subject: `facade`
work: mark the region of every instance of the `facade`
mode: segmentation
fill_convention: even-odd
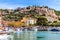
[[[8,25],[8,21],[4,20],[1,12],[0,13],[0,27],[4,27]]]
[[[2,14],[0,12],[0,27],[2,27],[3,26],[2,21]]]
[[[37,20],[33,18],[27,18],[25,24],[28,25],[34,25],[35,24]]]
[[[2,27],[2,17],[0,17],[0,27]]]
[[[32,25],[36,23],[37,19],[29,17],[28,18],[24,18],[20,21],[25,23],[25,25],[29,26],[31,24]]]

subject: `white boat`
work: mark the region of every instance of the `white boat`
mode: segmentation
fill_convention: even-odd
[[[16,33],[20,33],[23,32],[22,29],[18,28],[17,29]]]
[[[9,33],[16,33],[16,31],[11,29],[10,28],[9,30],[5,32]]]
[[[34,31],[38,31],[38,30],[35,26],[33,29]]]

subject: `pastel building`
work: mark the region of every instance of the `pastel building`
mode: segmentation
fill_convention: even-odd
[[[0,10],[0,27],[4,27],[7,26],[8,22],[7,24],[7,20],[6,22],[3,18],[2,12]]]
[[[2,15],[0,11],[0,27],[2,27]]]
[[[0,17],[0,27],[2,27],[2,17]]]
[[[36,23],[36,19],[32,18],[27,18],[26,21],[25,25],[26,23],[26,25],[35,24]]]
[[[28,25],[32,24],[32,25],[36,23],[37,19],[29,17],[27,18],[25,17],[20,21],[26,23],[24,24],[28,26]]]

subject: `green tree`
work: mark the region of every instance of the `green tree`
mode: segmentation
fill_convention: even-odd
[[[35,24],[44,26],[48,25],[48,20],[44,17],[40,17],[38,18],[37,19],[37,23]]]
[[[58,11],[54,10],[56,14],[56,15],[60,16],[60,11]]]

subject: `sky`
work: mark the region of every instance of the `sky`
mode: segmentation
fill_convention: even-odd
[[[47,6],[56,10],[60,10],[60,0],[0,0],[0,8],[3,9],[14,9],[18,7],[25,7],[34,5],[39,6]]]

